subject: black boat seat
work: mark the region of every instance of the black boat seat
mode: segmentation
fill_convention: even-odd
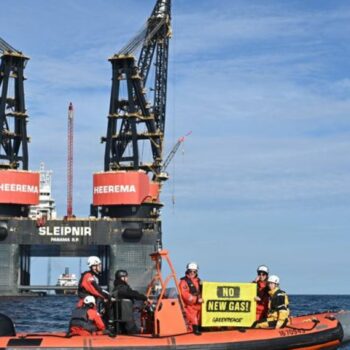
[[[14,324],[11,319],[7,316],[3,314],[0,313],[0,336],[16,336],[16,333]]]
[[[131,300],[127,299],[117,299],[116,302],[116,314],[117,318],[116,321],[119,322],[127,322],[133,320],[133,304]]]
[[[127,299],[120,299],[114,298],[116,299],[109,310],[108,321],[108,328],[116,335],[119,333],[120,325],[121,324],[132,321],[133,319],[133,303],[131,300]],[[115,293],[114,296],[115,298]]]

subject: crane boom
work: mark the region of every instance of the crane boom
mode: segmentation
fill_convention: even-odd
[[[193,132],[191,131],[185,135],[179,138],[175,145],[174,145],[172,149],[169,153],[165,161],[164,162],[162,169],[162,172],[164,172],[167,168],[169,164],[176,154],[180,146],[185,140],[185,138],[191,134]]]
[[[169,40],[171,33],[170,21],[171,17],[171,0],[158,0],[144,28],[126,45],[119,52],[109,59],[112,65],[112,84],[110,105],[106,137],[101,138],[106,144],[105,153],[104,170],[142,170],[153,173],[153,178],[157,180],[161,169],[166,106]],[[154,62],[154,73],[153,104],[148,103],[145,89],[150,70],[153,66]],[[141,143],[145,143],[152,158],[151,163],[143,161]],[[134,52],[140,48],[140,54],[138,60],[135,59]],[[123,90],[127,91],[127,98],[121,94]]]
[[[157,127],[163,132],[165,127],[166,98],[167,90],[168,57],[169,51],[169,39],[171,35],[170,19],[171,19],[171,0],[163,0],[157,2],[148,23],[147,34],[144,40],[138,63],[140,74],[144,81],[144,85],[145,87],[150,69],[153,56],[156,50],[156,56],[155,69],[156,69],[154,85],[154,92],[153,111]]]
[[[8,43],[3,39],[0,36],[0,53],[10,52],[13,53],[21,54],[21,52],[20,52],[14,48]]]
[[[74,109],[71,101],[68,108],[68,126],[67,149],[67,218],[71,218],[73,215],[73,143],[74,113]]]

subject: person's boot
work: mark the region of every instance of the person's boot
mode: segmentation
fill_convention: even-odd
[[[194,334],[199,336],[200,335],[202,334],[200,330],[198,325],[193,325],[192,328],[193,328],[193,332]]]

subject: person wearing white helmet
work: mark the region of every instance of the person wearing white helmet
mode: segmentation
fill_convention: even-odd
[[[105,325],[100,315],[97,311],[96,306],[96,301],[93,296],[89,295],[83,299],[83,305],[73,310],[69,326],[69,335],[78,335],[82,336],[85,335],[89,335],[106,334]]]
[[[201,282],[198,276],[198,271],[199,269],[197,263],[193,262],[189,262],[186,267],[186,271],[185,275],[180,281],[179,287],[181,294],[185,307],[185,311],[187,320],[190,327],[194,334],[201,335],[200,326],[201,305],[203,302],[201,295]]]
[[[257,276],[253,282],[257,284],[257,295],[255,299],[257,303],[256,314],[256,320],[260,320],[265,318],[267,317],[269,297],[269,289],[267,283],[269,271],[269,268],[265,265],[259,265],[257,269]]]
[[[96,298],[98,306],[101,302],[106,303],[110,300],[110,296],[108,292],[104,290],[100,287],[99,282],[98,276],[99,276],[102,270],[102,266],[100,258],[96,256],[90,256],[87,261],[87,263],[89,270],[82,273],[78,286],[78,295],[80,299],[77,305],[79,307],[83,306],[83,301],[86,296],[92,296]]]
[[[269,295],[270,295],[269,304],[268,314],[266,318],[262,320],[256,322],[253,326],[257,328],[281,328],[285,327],[288,323],[288,318],[290,313],[289,306],[289,302],[287,294],[279,288],[280,278],[276,275],[270,275],[268,279]]]

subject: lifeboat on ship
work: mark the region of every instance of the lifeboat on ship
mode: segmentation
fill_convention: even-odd
[[[124,335],[118,334],[118,324],[124,321],[124,317],[121,311],[128,309],[122,305],[125,300],[120,300],[116,302],[117,307],[114,314],[118,315],[114,322],[116,336],[112,337],[107,335],[72,336],[62,333],[46,333],[16,334],[15,328],[9,317],[0,314],[0,348],[5,349],[17,348],[44,349],[72,349],[76,348],[83,349],[115,349],[120,350],[135,349],[176,349],[255,350],[280,350],[303,349],[307,350],[326,349],[336,349],[345,343],[350,341],[350,311],[332,312],[326,312],[295,317],[291,317],[289,325],[280,329],[256,329],[240,327],[203,328],[201,335],[196,335],[189,331],[184,315],[184,306],[178,288],[178,281],[172,264],[166,250],[161,250],[150,255],[157,271],[148,288],[147,295],[154,298],[153,307],[147,307],[141,310],[141,323],[145,331],[141,334],[135,335]],[[170,269],[169,274],[163,278],[160,268],[165,259]],[[169,284],[172,280],[178,293],[169,293]]]

